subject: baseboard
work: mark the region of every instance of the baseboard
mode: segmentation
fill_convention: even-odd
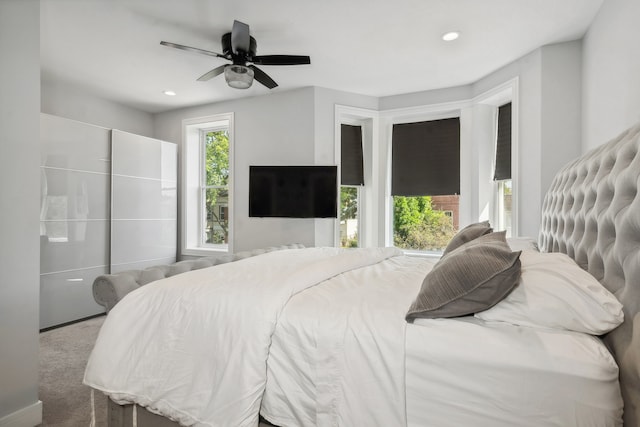
[[[39,330],[40,333],[49,331],[55,329],[56,329],[85,321],[91,319],[103,316],[107,315],[106,314],[105,312],[101,312],[96,314],[78,319],[47,327],[43,328]]]
[[[34,427],[40,425],[42,422],[42,401],[38,401],[31,405],[14,412],[0,419],[0,427]]]

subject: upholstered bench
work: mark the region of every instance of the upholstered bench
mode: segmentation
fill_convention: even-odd
[[[129,270],[116,273],[98,276],[93,283],[93,295],[96,302],[105,307],[108,313],[127,293],[156,280],[197,269],[205,268],[242,259],[272,251],[278,250],[304,248],[303,244],[291,244],[275,247],[271,247],[240,252],[233,254],[228,254],[181,261],[168,265],[159,265],[137,270]]]

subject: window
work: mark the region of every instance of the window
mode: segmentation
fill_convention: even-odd
[[[203,154],[202,158],[204,162],[202,166],[201,201],[205,213],[201,232],[202,246],[210,245],[226,247],[228,242],[229,232],[229,226],[227,213],[229,204],[229,139],[228,126],[211,129],[201,131],[202,138]]]
[[[442,252],[458,228],[460,182],[460,122],[458,117],[445,119],[393,125],[392,150],[391,192],[393,201],[393,244],[400,248],[410,250]]]
[[[359,247],[359,228],[360,224],[359,217],[360,187],[364,185],[364,176],[362,130],[362,126],[358,125],[341,124],[341,129],[340,148],[341,156],[340,160],[341,166],[340,208],[339,235],[339,241],[340,247]]]
[[[232,197],[233,171],[233,114],[223,114],[196,119],[183,120],[184,140],[182,158],[183,197],[181,227],[182,233],[181,254],[199,256],[206,255],[213,251],[230,251],[232,242],[233,201]]]
[[[512,131],[512,115],[511,102],[498,107],[496,140],[494,180],[495,184],[495,218],[494,229],[499,230],[505,230],[508,237],[512,235],[512,180],[511,169],[512,147],[511,137]]]
[[[512,182],[510,179],[496,182],[497,189],[496,200],[496,209],[497,213],[496,220],[496,230],[506,230],[506,237],[512,237]]]
[[[340,199],[340,247],[359,247],[358,232],[358,213],[359,191],[358,187],[350,186],[341,186]]]

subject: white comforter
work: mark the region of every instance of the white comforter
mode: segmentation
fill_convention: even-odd
[[[401,254],[398,250],[390,248],[343,250],[331,248],[311,248],[299,250],[278,251],[239,261],[177,275],[142,287],[126,296],[110,313],[103,326],[86,369],[84,383],[107,394],[118,403],[136,403],[187,426],[256,426],[267,375],[266,366],[272,336],[280,314],[288,300],[297,293],[344,272],[371,265]],[[348,400],[338,407],[328,401],[329,419],[349,416]],[[382,377],[394,379],[393,390],[398,393],[398,399],[404,399],[401,386],[403,373],[399,371],[400,379],[395,372],[381,373]],[[404,411],[395,410],[393,425],[404,425]],[[330,388],[324,398],[330,400],[334,390]],[[404,361],[398,360],[394,369],[402,368]],[[403,335],[398,337],[402,346]]]
[[[261,412],[264,417],[276,425],[285,427],[300,426],[310,427],[315,426],[405,426],[405,332],[407,325],[404,317],[426,274],[432,267],[435,260],[405,257],[394,257],[363,269],[353,270],[333,278],[292,298],[280,317],[273,337],[267,369],[268,379]]]

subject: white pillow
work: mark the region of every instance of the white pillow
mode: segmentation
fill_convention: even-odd
[[[538,245],[536,240],[530,237],[511,237],[506,239],[508,244],[511,248],[512,251],[525,250],[530,250],[539,251]]]
[[[623,320],[622,304],[590,274],[581,268],[567,255],[559,253],[542,253],[524,249],[521,255],[521,275],[519,283],[509,295],[493,307],[485,311],[476,313],[475,317],[484,320],[505,322],[517,325],[561,329],[600,335],[615,329]]]

